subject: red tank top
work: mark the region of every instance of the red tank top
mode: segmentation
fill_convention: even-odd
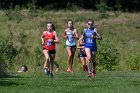
[[[55,48],[55,43],[54,42],[50,42],[49,39],[51,39],[55,40],[55,37],[54,32],[49,33],[49,35],[47,32],[43,34],[44,42],[43,48],[47,49],[48,50],[54,50]]]

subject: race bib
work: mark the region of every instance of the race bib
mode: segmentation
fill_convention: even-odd
[[[68,34],[68,38],[67,36],[69,42],[73,42],[74,40],[74,35],[72,34]]]
[[[87,43],[93,43],[93,39],[91,38],[87,38],[86,42],[87,40]]]
[[[52,43],[48,41],[47,43],[46,41],[46,46],[51,46],[52,44]]]

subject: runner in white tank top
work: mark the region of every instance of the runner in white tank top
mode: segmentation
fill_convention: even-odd
[[[72,32],[70,29],[67,29],[65,30],[67,38],[66,41],[66,45],[69,46],[75,46],[76,45],[76,41],[74,36],[75,34],[74,28]]]
[[[65,39],[66,37],[66,49],[68,56],[68,61],[67,59],[68,63],[68,67],[67,71],[70,72],[72,72],[72,68],[73,62],[74,57],[76,48],[76,39],[78,39],[78,35],[77,31],[73,26],[73,21],[72,20],[68,20],[68,27],[65,31],[64,36]]]

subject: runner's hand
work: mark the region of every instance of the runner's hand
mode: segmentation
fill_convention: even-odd
[[[93,39],[97,37],[93,35],[90,37],[93,38]]]
[[[44,45],[44,42],[42,42],[42,45]]]
[[[50,42],[54,42],[54,40],[52,39],[47,40]]]

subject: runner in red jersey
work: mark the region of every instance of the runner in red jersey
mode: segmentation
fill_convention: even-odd
[[[53,73],[52,75],[53,69],[53,64],[55,57],[56,50],[55,49],[55,43],[58,43],[59,41],[59,40],[56,33],[53,29],[53,25],[50,21],[47,25],[47,30],[43,32],[41,39],[42,41],[43,49],[43,53],[45,57],[46,60],[44,64],[44,69],[46,69],[47,75],[50,75],[50,77],[53,77]],[[46,66],[47,64],[47,68]]]
[[[44,42],[43,47],[44,49],[49,50],[54,50],[55,48],[55,43],[51,41],[55,40],[55,36],[54,32],[49,32],[45,31],[45,33],[43,33]]]

